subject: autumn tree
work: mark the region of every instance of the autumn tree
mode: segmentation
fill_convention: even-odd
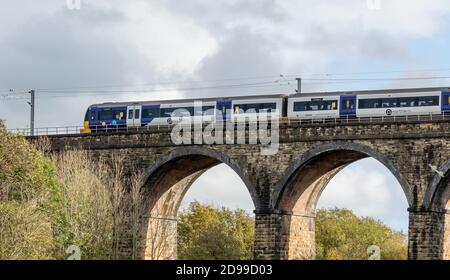
[[[235,259],[251,259],[253,256],[254,220],[245,211],[240,209],[232,211],[226,208],[217,209],[212,206],[200,204],[199,202],[193,202],[187,209],[181,212],[178,227],[178,257],[181,259],[210,259],[214,260]]]
[[[368,259],[368,255],[367,250],[369,246],[374,245],[380,248],[381,259],[387,259],[398,260],[407,258],[407,247],[405,235],[401,232],[394,231],[385,225],[381,221],[368,217],[357,217],[351,210],[334,208],[335,209],[321,209],[317,211],[316,222],[316,233],[317,259],[340,260],[361,260]]]

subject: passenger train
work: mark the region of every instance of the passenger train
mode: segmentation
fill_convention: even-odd
[[[120,128],[150,126],[173,124],[184,118],[192,118],[192,122],[236,121],[238,117],[251,117],[264,110],[270,112],[270,116],[298,120],[334,119],[345,118],[420,115],[429,115],[450,113],[450,88],[428,88],[424,89],[406,89],[341,92],[307,93],[300,93],[289,95],[242,96],[238,97],[158,101],[94,104],[89,107],[85,116],[83,134],[112,127]],[[173,114],[177,110],[182,112],[181,116]]]

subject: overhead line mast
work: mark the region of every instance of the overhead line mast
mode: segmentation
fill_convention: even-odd
[[[30,90],[29,92],[31,95],[31,101],[27,103],[29,104],[31,108],[30,109],[30,136],[34,136],[34,131],[35,113],[35,90]]]

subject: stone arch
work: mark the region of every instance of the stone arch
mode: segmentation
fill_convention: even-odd
[[[298,177],[305,171],[309,173],[309,177],[305,184],[322,183],[315,188],[314,197],[318,199],[318,195],[322,192],[327,183],[342,169],[349,164],[356,161],[364,158],[371,157],[377,160],[390,170],[399,182],[402,188],[410,207],[413,205],[413,194],[409,185],[402,175],[397,169],[390,159],[370,147],[356,143],[350,142],[335,142],[318,145],[292,162],[276,185],[275,189],[271,198],[271,204],[274,209],[291,211],[281,205],[289,187],[293,188],[297,179],[302,179]],[[299,198],[302,193],[296,193],[291,198],[293,201],[288,205],[292,206],[292,202]],[[311,170],[312,167],[317,167],[318,164],[324,165],[321,170]],[[315,206],[314,201],[308,201],[306,205],[311,206]]]
[[[407,182],[391,160],[371,147],[351,142],[334,142],[316,146],[291,163],[285,173],[277,183],[271,199],[272,209],[282,217],[282,227],[279,238],[283,253],[279,258],[288,259],[315,259],[315,208],[322,192],[333,177],[349,164],[364,158],[373,157],[389,169],[399,182],[410,207],[413,205],[413,193]]]
[[[143,180],[145,203],[144,213],[147,213],[142,226],[143,238],[145,238],[145,246],[141,247],[140,257],[150,259],[176,259],[176,228],[172,229],[170,233],[166,232],[168,227],[159,224],[164,223],[172,224],[170,227],[176,227],[176,222],[175,218],[183,198],[195,180],[210,168],[222,163],[225,164],[235,171],[244,183],[249,192],[255,207],[260,205],[259,198],[257,193],[245,170],[237,162],[221,152],[209,148],[195,147],[184,147],[175,149],[168,155],[163,157],[151,166],[147,168]],[[155,252],[155,244],[159,245],[165,242],[163,250],[171,253],[167,255],[161,255]],[[160,228],[163,228],[162,233],[158,233],[160,240],[154,240],[157,230],[150,231],[155,225]],[[172,240],[161,240],[161,238],[166,238],[172,236]],[[154,219],[166,219],[163,221]],[[147,244],[151,242],[151,247]]]
[[[425,194],[424,203],[424,208],[427,210],[432,212],[434,217],[434,233],[437,237],[438,257],[445,260],[450,260],[450,159],[439,168],[440,174],[435,174]]]

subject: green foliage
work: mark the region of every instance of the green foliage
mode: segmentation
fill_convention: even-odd
[[[8,134],[4,127],[0,124],[0,208],[3,214],[0,226],[0,259],[58,258],[62,256],[64,247],[68,236],[68,230],[64,196],[62,188],[57,179],[53,162],[40,153],[22,137]],[[32,244],[31,240],[38,240]]]
[[[232,259],[250,259],[253,257],[254,219],[242,210],[237,210],[233,211],[226,208],[217,209],[208,205],[203,205],[198,202],[194,202],[190,204],[189,208],[180,214],[180,221],[178,225],[178,257],[181,259],[211,259],[215,260]]]
[[[380,221],[367,217],[358,218],[351,210],[334,208],[335,209],[321,209],[317,211],[316,226],[317,259],[342,260],[363,260],[368,258],[367,248],[373,244],[381,248],[381,259],[389,259],[398,260],[407,258],[407,251],[406,238],[403,233],[394,231],[389,228]]]

